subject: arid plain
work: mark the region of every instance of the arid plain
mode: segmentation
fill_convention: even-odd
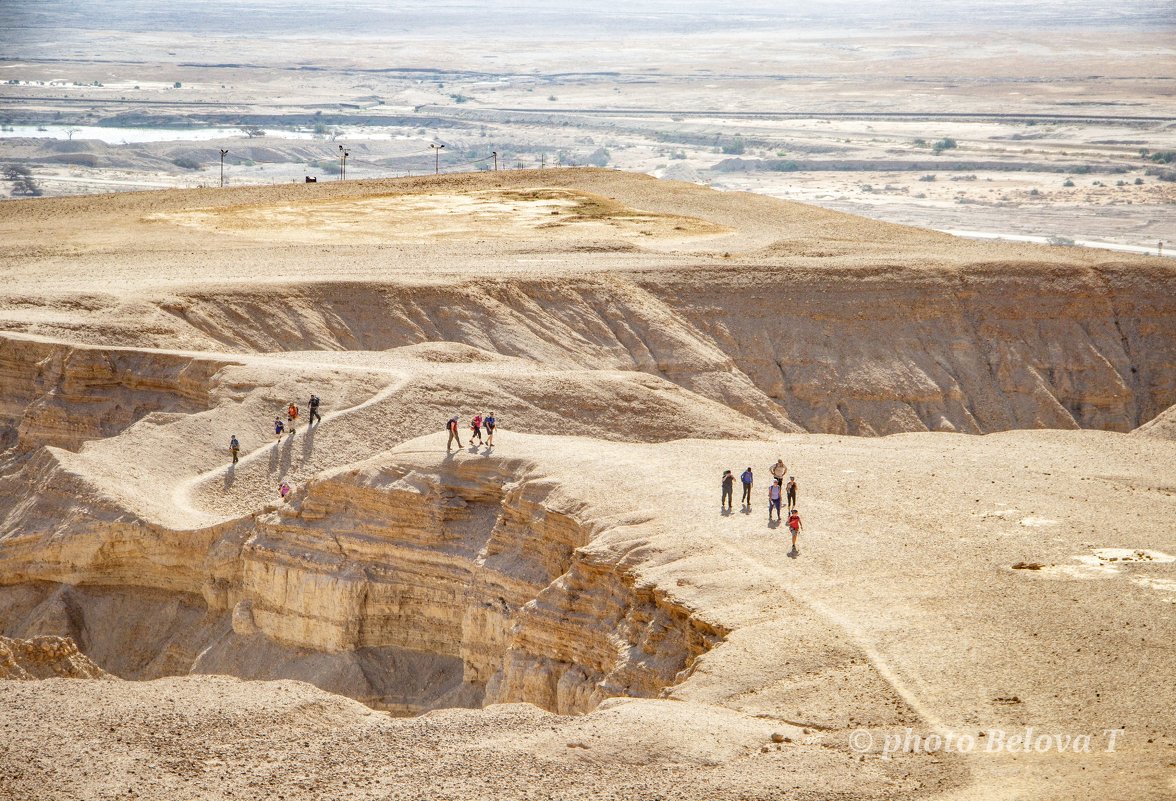
[[[1160,0],[979,3],[951,0],[916,9],[898,2],[735,3],[718,11],[702,2],[642,2],[571,10],[552,3],[349,3],[344,14],[316,3],[254,3],[245,11],[224,0],[157,7],[146,2],[48,2],[0,7],[0,24],[10,32],[0,65],[0,162],[27,167],[45,194],[219,185],[221,149],[229,185],[336,179],[346,148],[348,177],[369,178],[456,171],[506,168],[605,165],[734,190],[749,190],[895,222],[980,235],[1108,244],[1153,253],[1176,240],[1176,101],[1176,30],[1170,2]],[[438,160],[429,145],[445,144]]]

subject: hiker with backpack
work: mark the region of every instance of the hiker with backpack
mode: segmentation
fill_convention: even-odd
[[[496,424],[496,418],[494,412],[492,412],[484,418],[483,424],[487,432],[486,445],[489,447],[493,447],[493,440]]]
[[[722,494],[721,501],[721,508],[726,511],[730,511],[732,506],[734,477],[730,470],[724,470],[721,481]]]
[[[232,455],[232,463],[237,464],[239,460],[240,443],[234,433],[231,437],[229,445],[229,449]]]
[[[791,476],[786,487],[787,504],[790,509],[795,509],[797,502],[797,484],[795,476]]]
[[[782,482],[784,477],[787,473],[787,468],[782,459],[778,459],[776,463],[771,468],[771,473],[774,478]]]
[[[281,417],[275,417],[274,424],[274,430],[278,441],[280,442],[285,428],[284,424],[280,418]]]
[[[483,420],[481,414],[476,414],[471,421],[470,427],[471,431],[470,438],[470,444],[473,448],[475,436],[477,438],[479,445],[483,444],[482,439],[481,427]]]
[[[290,434],[293,435],[296,431],[295,426],[299,412],[297,405],[292,402],[288,406],[287,412],[288,416]]]
[[[741,474],[741,481],[743,486],[742,501],[742,505],[746,507],[750,507],[752,502],[751,498],[753,482],[753,472],[750,466]]]
[[[312,427],[316,419],[321,423],[322,418],[318,411],[320,404],[320,400],[318,396],[314,394],[311,394],[308,405],[309,409],[308,423],[308,427]]]
[[[449,435],[447,445],[447,451],[451,450],[453,442],[456,441],[458,449],[462,447],[459,435],[459,427],[458,418],[455,414],[447,422],[446,427]]]
[[[769,523],[772,519],[772,511],[775,510],[777,523],[781,518],[782,487],[781,482],[777,479],[770,483],[768,496],[769,500]]]
[[[284,481],[279,484],[279,494],[284,502],[291,491],[291,488],[287,482]]]
[[[797,552],[797,538],[799,533],[803,528],[799,514],[798,509],[791,509],[788,522],[788,526],[791,531],[792,537],[792,548],[793,552]]]

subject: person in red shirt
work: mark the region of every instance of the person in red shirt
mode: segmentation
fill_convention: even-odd
[[[792,508],[787,523],[792,535],[792,550],[797,553],[797,538],[799,533],[802,529],[802,525],[798,510]]]

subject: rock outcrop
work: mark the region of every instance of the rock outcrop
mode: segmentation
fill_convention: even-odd
[[[40,636],[27,640],[21,640],[0,636],[0,680],[23,680],[49,678],[84,678],[89,679],[110,678],[109,674],[99,668],[86,656],[79,651],[75,642],[68,637]]]

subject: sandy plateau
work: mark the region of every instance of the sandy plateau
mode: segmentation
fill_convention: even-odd
[[[1176,782],[1176,269],[1170,259],[1024,244],[977,242],[774,199],[595,168],[36,199],[0,206],[0,677],[0,799],[978,799],[1171,799]],[[767,521],[767,469],[780,456],[797,477],[804,529],[794,552],[786,529]],[[494,411],[500,420],[495,445],[446,450],[445,419]],[[757,476],[751,507],[720,510],[719,475],[753,466]],[[275,441],[272,419],[316,392],[324,419]],[[973,742],[972,749],[885,752],[886,742],[905,733]],[[986,745],[1029,728],[1053,740],[1028,751]],[[1058,751],[1062,737],[1089,737],[1089,752]],[[235,433],[243,455],[231,465],[227,445]]]

